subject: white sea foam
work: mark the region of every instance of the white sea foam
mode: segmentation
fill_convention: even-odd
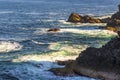
[[[74,23],[68,22],[64,20],[59,20],[60,23],[65,24],[74,25],[74,27],[77,26],[105,26],[107,24],[105,23]]]
[[[23,46],[18,43],[19,42],[7,41],[0,41],[0,52],[7,52],[14,51],[22,49]]]
[[[89,35],[93,35],[97,36],[100,35],[102,36],[105,35],[107,36],[112,35],[110,36],[114,35],[118,35],[116,33],[108,30],[94,29],[91,30],[87,29],[84,30],[82,29],[83,30],[79,29],[65,28],[67,29],[61,29],[61,32],[67,32],[76,33]]]
[[[3,14],[14,13],[13,11],[0,11],[0,14]]]
[[[33,15],[37,15],[44,14],[44,13],[32,12],[28,12],[24,14]]]

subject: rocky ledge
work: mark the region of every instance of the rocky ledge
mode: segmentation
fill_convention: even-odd
[[[53,68],[49,70],[51,71],[55,74],[59,76],[65,76],[82,75],[87,76],[95,78],[97,78],[105,80],[120,80],[120,38],[118,37],[117,37],[113,39],[112,39],[105,45],[100,48],[98,48],[90,47],[85,50],[81,53],[80,54],[76,59],[76,60],[60,61],[58,61],[59,64],[64,65],[66,66],[63,68]],[[120,35],[120,32],[118,32],[119,37]]]

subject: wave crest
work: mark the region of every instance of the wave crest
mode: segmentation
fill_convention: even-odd
[[[5,52],[16,51],[22,49],[23,46],[18,43],[19,42],[7,41],[0,41],[0,52]]]

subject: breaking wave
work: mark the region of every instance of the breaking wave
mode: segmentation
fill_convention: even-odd
[[[16,51],[22,49],[23,46],[18,43],[19,42],[7,41],[0,41],[0,52],[5,52]]]

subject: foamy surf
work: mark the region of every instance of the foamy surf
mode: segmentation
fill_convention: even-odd
[[[62,60],[75,59],[77,56],[78,55],[68,56],[63,55],[67,52],[65,52],[61,50],[61,51],[56,52],[52,52],[45,54],[41,55],[37,54],[27,55],[22,56],[17,59],[13,59],[12,62],[11,66],[8,66],[10,67],[2,72],[3,74],[6,70],[7,71],[13,75],[21,80],[30,80],[28,79],[37,80],[63,80],[61,79],[66,80],[96,80],[96,79],[85,77],[79,76],[75,76],[71,77],[67,76],[66,77],[56,76],[52,73],[49,71],[47,71],[51,68],[56,67],[63,67],[65,66],[60,66],[56,64],[56,60]],[[65,46],[67,47],[65,48],[70,50],[69,47],[71,46]],[[3,68],[7,67],[5,66],[3,67],[1,68]],[[53,46],[56,44],[50,44],[53,45]],[[74,49],[70,49],[73,50],[74,52]],[[50,47],[54,48],[52,46]],[[83,48],[83,46],[80,47]],[[8,69],[11,68],[11,70]]]
[[[0,41],[0,52],[5,52],[16,51],[22,49],[23,46],[18,43],[19,42],[7,41]]]
[[[60,20],[57,22],[59,22],[66,25],[72,25],[72,27],[75,26],[73,27],[77,26],[75,27],[79,26],[77,27],[84,26],[106,26],[106,23],[74,23],[68,22],[64,20]]]

